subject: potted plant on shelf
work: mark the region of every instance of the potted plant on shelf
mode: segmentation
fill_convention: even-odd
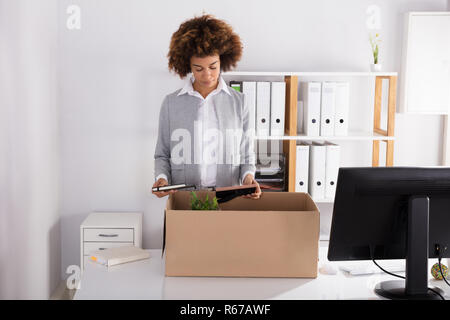
[[[371,70],[372,72],[376,72],[381,71],[381,65],[379,62],[379,45],[381,41],[379,34],[379,33],[374,34],[370,34],[369,38],[372,50],[373,60],[373,64],[370,65]]]

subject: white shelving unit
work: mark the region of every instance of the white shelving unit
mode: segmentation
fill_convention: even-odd
[[[286,101],[285,136],[255,136],[255,140],[278,140],[283,142],[283,151],[286,155],[286,162],[288,177],[288,191],[292,192],[295,191],[295,181],[296,143],[303,140],[316,141],[367,141],[372,142],[372,166],[379,166],[380,147],[379,146],[380,142],[386,142],[386,166],[393,166],[393,154],[395,137],[394,132],[396,101],[397,72],[303,72],[241,71],[223,72],[222,74],[226,80],[247,80],[258,81],[257,78],[269,78],[282,77],[286,83]],[[302,135],[297,133],[297,103],[299,78],[315,78],[313,77],[321,78],[320,81],[337,79],[335,80],[340,82],[339,78],[358,77],[367,77],[375,81],[374,108],[373,131],[350,131],[347,136],[310,136]],[[382,86],[382,80],[388,80],[389,82],[387,125],[387,130],[381,128]],[[332,203],[335,199],[313,199],[318,203]]]

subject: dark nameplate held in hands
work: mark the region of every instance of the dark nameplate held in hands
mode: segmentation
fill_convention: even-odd
[[[255,184],[251,185],[234,186],[226,187],[215,188],[217,200],[219,204],[220,203],[226,202],[235,198],[239,196],[255,193],[256,191],[257,185]]]

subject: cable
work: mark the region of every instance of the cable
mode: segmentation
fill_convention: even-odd
[[[436,244],[435,247],[435,249],[438,255],[438,260],[439,270],[442,277],[446,284],[450,286],[450,285],[443,273],[441,263],[442,256],[441,251],[441,246],[438,244]],[[447,247],[444,247],[444,251],[448,250],[447,249]]]
[[[443,258],[439,257],[438,260],[439,267],[440,273],[442,277],[446,284],[450,286],[450,285],[443,273],[441,265],[441,259]]]
[[[443,300],[445,300],[445,298],[438,292],[437,291],[430,288],[427,289],[433,292],[437,295]]]
[[[392,273],[388,271],[387,271],[381,267],[381,266],[377,264],[377,262],[373,259],[372,261],[374,262],[376,266],[382,270],[384,272],[395,277],[396,277],[403,279],[407,279],[403,276],[402,276]]]
[[[403,276],[392,273],[388,271],[387,271],[379,265],[377,263],[373,258],[372,260],[376,266],[382,270],[384,272],[392,276],[397,277],[403,279],[407,279]],[[445,300],[445,298],[438,292],[437,291],[430,288],[427,289],[433,292],[437,295],[443,300]]]

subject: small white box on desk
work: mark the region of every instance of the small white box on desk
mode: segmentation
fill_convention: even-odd
[[[125,246],[134,246],[142,249],[142,222],[143,214],[139,212],[93,212],[86,218],[80,226],[80,258],[81,270],[84,271],[85,264],[88,260],[90,253],[94,251]]]

